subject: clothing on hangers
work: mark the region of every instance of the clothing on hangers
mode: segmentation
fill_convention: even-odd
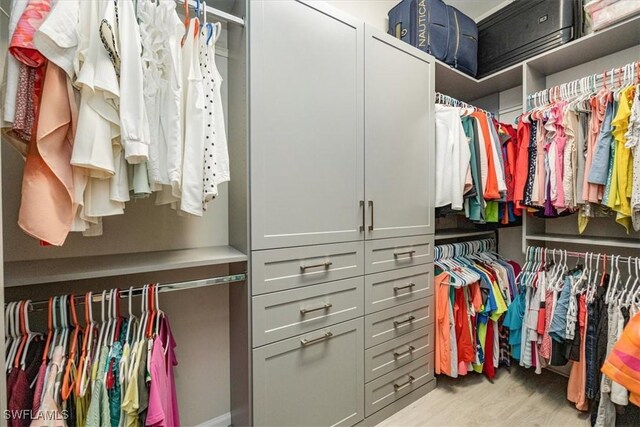
[[[634,202],[640,198],[640,168],[634,167],[639,162],[636,150],[639,132],[637,126],[640,108],[639,81],[634,63],[623,68],[618,70],[617,86],[604,84],[601,89],[583,87],[580,92],[568,90],[569,85],[559,88],[559,95],[550,96],[550,102],[543,105],[536,104],[532,110],[519,118],[518,152],[524,152],[524,146],[529,138],[528,160],[521,158],[516,162],[515,206],[526,206],[531,215],[547,218],[552,218],[577,213],[580,234],[586,230],[591,217],[611,217],[629,233],[632,229],[640,232],[640,212]],[[532,141],[535,137],[539,143],[534,147]]]
[[[485,373],[490,379],[494,377],[496,368],[503,365],[510,366],[509,345],[509,332],[506,326],[500,324],[503,316],[515,296],[515,278],[520,266],[514,267],[516,263],[508,262],[500,257],[488,247],[478,247],[474,250],[471,242],[467,246],[460,244],[443,245],[436,247],[435,263],[437,267],[435,279],[436,327],[436,360],[435,369],[437,374],[444,374],[455,378],[472,372]]]
[[[169,204],[181,214],[200,216],[218,193],[218,186],[230,179],[228,151],[221,91],[223,79],[215,63],[215,45],[223,28],[218,24],[200,28],[202,6],[198,0],[195,17],[189,20],[189,5],[185,3],[186,27],[178,16],[175,0],[124,2],[77,0],[52,2],[48,1],[14,1],[11,6],[7,80],[2,127],[7,139],[26,159],[18,224],[27,234],[40,240],[43,245],[61,246],[70,232],[81,232],[86,236],[102,235],[104,217],[123,214],[127,201],[156,194],[156,205]],[[59,101],[52,110],[50,103],[53,98]]]

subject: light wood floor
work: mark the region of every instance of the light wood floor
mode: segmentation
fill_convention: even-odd
[[[457,379],[440,376],[435,390],[381,423],[376,427],[471,426],[507,426],[511,427],[530,426],[589,426],[588,415],[582,414],[575,409],[574,405],[566,400],[567,378],[546,370],[540,375],[536,375],[534,371],[512,366],[511,373],[500,367],[492,385],[485,376],[473,374]]]

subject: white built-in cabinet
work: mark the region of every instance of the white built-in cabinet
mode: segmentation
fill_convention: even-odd
[[[363,139],[363,24],[348,16],[325,13],[315,5],[296,1],[256,1],[250,3],[253,18],[250,36],[251,62],[250,80],[251,96],[250,113],[251,155],[252,249],[261,249],[352,241],[363,237],[361,229],[362,209],[359,202],[364,196]]]
[[[434,83],[432,59],[407,45],[350,17],[320,8],[317,4],[294,1],[270,2],[252,2],[255,17],[251,35],[251,164],[252,246],[254,250],[382,238],[401,237],[433,233],[433,204],[429,189],[433,163],[432,147],[427,143],[433,106],[430,100]],[[296,37],[285,37],[282,30],[295,31]]]
[[[434,107],[431,95],[434,91],[433,59],[403,42],[367,27],[365,37],[365,191],[367,208],[366,239],[402,237],[434,233],[434,207],[432,195],[434,162],[433,145],[426,143],[433,127],[430,121]]]
[[[352,425],[395,410],[433,389],[433,297],[432,274],[434,217],[433,198],[433,135],[434,59],[385,33],[319,2],[258,0],[250,2],[250,119],[251,283],[253,424],[258,425]],[[371,358],[372,370],[365,378],[365,353]],[[372,368],[383,359],[385,368]]]

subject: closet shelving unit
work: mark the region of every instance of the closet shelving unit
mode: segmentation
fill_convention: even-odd
[[[484,236],[489,236],[495,234],[495,230],[484,230],[462,229],[444,229],[440,230],[437,230],[434,237],[436,242],[444,240],[448,240]]]
[[[640,59],[640,16],[636,16],[605,29],[593,33],[480,79],[471,78],[441,62],[436,61],[436,90],[459,99],[487,108],[484,104],[490,104],[499,109],[501,95],[510,90],[522,87],[521,107],[526,111],[527,95],[559,84],[626,64]],[[627,249],[640,249],[640,234],[631,232],[628,236],[622,227],[610,218],[592,218],[584,234],[579,234],[575,214],[569,217],[546,220],[528,216],[523,219],[522,243],[523,251],[529,245],[538,245],[543,244],[592,246]]]
[[[54,295],[75,294],[117,287],[123,289],[148,283],[166,284],[163,289],[179,290],[160,302],[169,317],[178,343],[179,360],[177,389],[183,424],[192,425],[207,422],[218,414],[210,411],[229,410],[229,391],[221,388],[248,383],[246,365],[236,368],[229,366],[244,358],[230,357],[237,353],[247,357],[248,316],[246,310],[249,299],[248,268],[248,188],[247,91],[247,45],[245,24],[248,2],[240,0],[208,0],[208,21],[222,21],[223,33],[216,47],[216,62],[224,80],[222,92],[228,138],[231,182],[220,186],[220,194],[210,205],[202,218],[180,216],[167,206],[154,206],[154,197],[128,202],[124,215],[104,219],[104,235],[97,237],[84,237],[74,232],[61,247],[43,247],[22,232],[17,224],[24,161],[2,138],[0,159],[2,178],[0,205],[0,303],[22,299],[42,300]],[[0,16],[0,65],[2,69],[6,52],[8,17],[3,12]],[[0,378],[0,413],[6,409],[6,383],[4,374]],[[197,347],[211,349],[201,356],[191,350]],[[177,12],[182,15],[184,6],[177,0]],[[4,316],[0,316],[0,329],[4,330]],[[194,329],[194,321],[207,331]],[[189,0],[193,17],[195,1]],[[0,363],[4,366],[4,351]],[[222,401],[212,403],[211,398]]]
[[[443,93],[462,100],[474,100],[522,85],[525,80],[526,70],[532,68],[545,75],[550,75],[588,62],[602,57],[640,44],[640,15],[602,30],[590,34],[571,42],[480,79],[473,78],[459,71],[440,61],[436,61],[436,90]]]

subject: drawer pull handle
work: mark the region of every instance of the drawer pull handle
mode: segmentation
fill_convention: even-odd
[[[411,384],[415,379],[413,376],[409,375],[408,378],[408,380],[403,383],[399,384],[394,383],[394,389],[396,392],[405,387]]]
[[[415,316],[411,315],[408,318],[402,321],[395,321],[393,322],[395,327],[398,327],[404,324],[409,323],[410,323],[415,320]]]
[[[415,349],[416,348],[410,345],[407,350],[404,351],[399,353],[398,352],[394,352],[393,354],[396,359],[407,354],[411,354]]]
[[[305,339],[301,339],[301,345],[304,346],[308,346],[328,339],[332,337],[333,336],[332,332],[328,331],[322,336],[321,337],[310,340]]]
[[[364,232],[365,230],[366,215],[365,202],[366,201],[362,200],[359,203],[360,207],[362,211],[362,220],[360,228],[360,232]]]
[[[416,250],[409,250],[411,251],[407,251],[394,253],[394,258],[397,258],[403,255],[409,255],[409,257],[413,257],[413,256],[416,252]]]
[[[305,266],[307,265],[302,265],[300,266],[300,270],[303,272],[305,272],[305,270],[313,268],[323,267],[326,269],[328,269],[334,263],[330,262],[326,262],[324,263],[323,263],[311,265]]]
[[[332,306],[332,304],[331,303],[327,303],[322,306],[311,309],[300,309],[300,313],[301,315],[305,315],[308,313],[309,313],[322,310],[327,310],[331,308]]]
[[[408,289],[410,289],[416,286],[414,283],[410,283],[404,286],[397,287],[397,286],[393,288],[394,292],[396,292],[396,293],[401,290]]]
[[[371,223],[368,228],[369,233],[370,232],[374,230],[374,202],[372,201],[368,201],[368,205],[370,209],[370,217]]]

